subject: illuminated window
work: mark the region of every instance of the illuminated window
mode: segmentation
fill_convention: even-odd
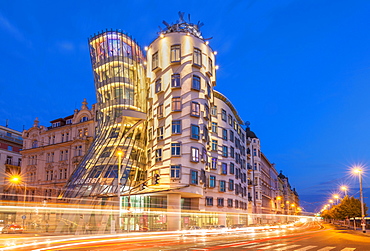
[[[191,147],[191,161],[194,162],[199,162],[199,149],[194,147]]]
[[[180,74],[173,74],[171,77],[171,87],[173,88],[177,88],[181,87]]]
[[[172,100],[172,111],[181,111],[182,106],[181,103],[181,98],[179,97],[173,97]]]
[[[153,54],[152,57],[152,70],[153,70],[159,67],[159,61],[158,52],[157,52]]]
[[[193,75],[192,84],[192,89],[197,90],[199,91],[201,87],[201,80],[199,76]]]
[[[181,60],[181,46],[179,45],[172,45],[171,48],[171,62],[180,62]]]
[[[192,102],[191,105],[191,114],[192,116],[196,116],[199,117],[200,115],[200,104],[197,102]]]
[[[193,59],[193,64],[200,66],[202,66],[202,53],[200,49],[196,48],[194,48]]]

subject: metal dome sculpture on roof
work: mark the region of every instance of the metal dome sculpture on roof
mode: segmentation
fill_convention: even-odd
[[[184,19],[184,14],[186,13],[179,11],[179,20],[174,24],[170,24],[164,20],[163,23],[166,27],[163,31],[161,27],[159,27],[161,31],[160,33],[163,34],[174,32],[182,32],[189,33],[201,39],[204,39],[199,29],[205,24],[201,22],[199,20],[197,24],[190,23],[190,14],[188,14],[188,21],[187,23]]]

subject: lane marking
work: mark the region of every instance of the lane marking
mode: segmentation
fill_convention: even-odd
[[[355,248],[345,248],[340,251],[353,251],[357,249]]]

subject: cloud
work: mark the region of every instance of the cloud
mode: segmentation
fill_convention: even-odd
[[[70,52],[74,50],[75,49],[75,45],[71,42],[67,41],[60,41],[56,43],[56,45],[59,49],[63,51]]]
[[[25,40],[24,36],[21,31],[17,28],[5,17],[0,13],[0,28],[4,30],[13,35],[16,39],[20,41],[24,41]]]

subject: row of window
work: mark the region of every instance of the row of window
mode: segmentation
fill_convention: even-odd
[[[233,207],[242,209],[246,210],[247,208],[247,203],[242,201],[230,199],[227,199],[227,207]],[[214,206],[214,198],[212,197],[207,196],[205,199],[205,205],[208,206]],[[218,207],[222,207],[226,206],[224,204],[225,199],[223,198],[219,198],[218,196],[217,201],[217,205]]]
[[[66,142],[71,140],[69,131],[65,133],[62,133],[61,136],[60,141],[61,143]],[[88,128],[84,128],[82,129],[78,129],[77,133],[77,137],[81,137],[80,138],[84,136],[88,136]],[[56,142],[56,135],[50,135],[52,136],[48,136],[48,144],[55,144]],[[32,148],[38,147],[38,142],[37,140],[33,140],[32,143]]]
[[[181,46],[180,44],[176,44],[171,46],[170,50],[170,59],[171,63],[180,63],[181,61]],[[193,65],[197,66],[202,67],[202,51],[198,48],[194,47],[193,50]],[[157,50],[152,56],[152,70],[159,68],[159,53]],[[208,70],[211,75],[213,72],[213,64],[212,60],[209,56],[208,59]]]
[[[58,178],[61,179],[67,179],[68,177],[67,168],[63,168],[59,169],[59,174]],[[54,179],[54,170],[47,170],[45,173],[45,175],[46,181],[50,181]],[[32,173],[30,173],[31,180],[33,178],[36,178],[36,172]]]
[[[52,128],[59,127],[63,124],[59,121],[56,122],[52,123]],[[88,117],[85,116],[81,117],[81,118],[79,122],[85,122],[89,120]],[[65,122],[65,124],[72,124],[72,119],[67,119]]]
[[[59,161],[68,160],[69,155],[69,151],[67,150],[61,150],[59,156]],[[75,154],[74,156],[82,156],[83,152],[82,151],[82,145],[74,146]],[[51,152],[46,154],[46,163],[49,163],[54,162],[54,152]],[[34,159],[35,163],[37,163],[36,155]]]
[[[171,88],[181,88],[181,79],[180,74],[172,74],[171,77]],[[202,90],[201,85],[201,77],[200,77],[197,75],[193,75],[191,89],[198,91]],[[162,84],[162,79],[160,78],[155,81],[155,93],[159,93],[163,91],[165,89]],[[212,90],[210,85],[208,81],[206,81],[206,95],[209,97],[211,97],[211,92]]]

